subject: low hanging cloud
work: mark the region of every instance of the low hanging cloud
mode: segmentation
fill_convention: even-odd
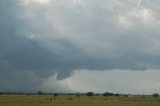
[[[46,89],[56,91],[62,87],[61,91],[64,91],[62,84],[55,84],[55,89],[53,86],[49,86],[45,80],[57,74],[57,78],[61,80],[67,77],[69,77],[73,70],[80,70],[84,69],[91,70],[99,70],[98,72],[105,70],[111,71],[115,69],[122,70],[145,70],[149,69],[158,70],[160,69],[160,48],[160,32],[158,28],[160,25],[158,0],[153,1],[149,0],[125,0],[121,1],[113,0],[60,0],[1,0],[0,3],[0,70],[0,86],[2,86],[2,90],[33,91],[41,89]],[[69,92],[69,89],[65,90]],[[46,88],[43,86],[46,85]]]

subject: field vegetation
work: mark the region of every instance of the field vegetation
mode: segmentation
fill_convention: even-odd
[[[0,106],[160,106],[160,99],[159,97],[149,96],[110,96],[96,95],[92,96],[80,95],[59,95],[55,94],[57,95],[0,95]]]

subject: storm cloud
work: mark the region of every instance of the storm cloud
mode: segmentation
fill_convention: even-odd
[[[52,80],[62,80],[71,75],[74,70],[82,70],[84,69],[92,71],[93,70],[102,71],[106,70],[110,71],[116,69],[120,71],[125,70],[144,71],[148,69],[159,70],[160,68],[160,33],[159,29],[160,25],[159,2],[158,0],[150,1],[152,0],[125,0],[121,1],[115,0],[0,0],[0,74],[0,82],[1,90],[30,91],[36,91],[40,89],[48,89],[43,86],[47,79],[57,75],[57,79]],[[56,81],[53,81],[53,91],[56,91],[60,88],[62,88],[60,92],[64,90],[61,82],[60,86]],[[69,87],[65,90],[69,92]],[[49,91],[52,91],[49,87]]]

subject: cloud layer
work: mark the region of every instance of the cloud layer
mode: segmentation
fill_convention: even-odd
[[[50,0],[1,0],[0,3],[0,70],[0,86],[2,86],[1,90],[35,91],[39,89],[50,89],[50,87],[44,87],[45,80],[57,74],[58,79],[69,77],[73,70],[80,70],[84,69],[91,70],[106,70],[110,71],[115,69],[120,70],[145,70],[149,69],[156,70],[160,70],[160,45],[160,33],[159,29],[160,23],[158,0],[150,1],[152,0],[125,0],[121,1],[113,0]],[[57,92],[57,84],[55,84],[55,89],[52,90]],[[59,88],[63,88],[61,85]]]
[[[72,90],[72,92],[86,92],[90,91],[102,93],[107,92],[121,93],[128,94],[152,94],[155,92],[160,92],[160,86],[159,82],[160,80],[159,76],[160,72],[159,70],[149,70],[149,69],[145,71],[138,70],[140,71],[134,70],[136,71],[126,70],[119,70],[116,69],[112,70],[108,70],[100,71],[92,70],[92,73],[90,72],[91,70],[74,70],[73,74],[71,76],[60,81],[59,80],[59,84],[62,83],[62,82],[66,84],[66,86]],[[51,82],[54,80],[50,81]]]

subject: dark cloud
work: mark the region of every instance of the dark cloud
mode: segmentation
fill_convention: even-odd
[[[159,42],[159,32],[157,28],[159,25],[159,20],[157,12],[153,7],[146,2],[135,1],[131,0],[127,1],[115,1],[107,0],[98,1],[82,0],[81,2],[65,1],[52,1],[48,4],[37,3],[36,1],[30,0],[27,2],[17,0],[13,1],[9,0],[1,0],[0,3],[0,76],[0,86],[2,86],[2,90],[25,90],[38,90],[41,86],[42,81],[56,73],[58,73],[58,78],[63,78],[70,75],[73,70],[78,69],[100,70],[115,69],[146,70],[144,69],[150,68],[159,69]]]

